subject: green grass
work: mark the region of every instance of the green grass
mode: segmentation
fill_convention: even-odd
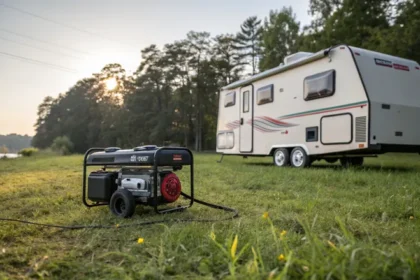
[[[0,278],[109,279],[266,279],[270,278],[319,279],[418,279],[420,275],[420,212],[418,208],[420,197],[420,157],[416,155],[389,155],[367,160],[364,168],[344,170],[337,165],[317,163],[311,169],[275,168],[269,158],[243,159],[239,157],[225,157],[223,164],[217,164],[218,155],[196,154],[196,198],[237,208],[241,218],[217,223],[180,223],[172,222],[140,227],[69,231],[12,223],[0,222]],[[196,205],[184,212],[161,216],[155,215],[150,207],[138,207],[133,219],[120,220],[114,217],[106,207],[87,209],[81,204],[81,156],[56,157],[41,156],[0,161],[0,216],[62,225],[83,224],[126,224],[157,219],[226,217],[230,214]],[[182,182],[186,182],[188,169],[180,174]],[[236,253],[232,245],[236,234],[238,238]],[[144,238],[144,243],[138,245],[137,238]],[[265,211],[270,215],[267,219],[261,218]],[[288,232],[280,238],[282,230]]]

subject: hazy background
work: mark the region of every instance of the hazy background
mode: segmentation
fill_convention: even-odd
[[[130,75],[138,67],[140,60],[140,49],[154,43],[160,46],[173,41],[183,39],[188,31],[209,31],[212,35],[237,32],[242,22],[248,17],[254,15],[264,19],[268,14],[270,9],[280,9],[284,6],[292,6],[302,26],[309,24],[308,8],[309,0],[258,1],[216,0],[211,1],[197,0],[160,1],[132,0],[116,1],[92,0],[88,1],[78,0],[0,0],[0,52],[6,53],[65,67],[78,72],[74,73],[55,69],[51,66],[38,65],[19,59],[14,59],[0,53],[0,134],[16,133],[34,135],[37,107],[47,95],[55,97],[66,90],[80,79],[100,70],[105,64],[113,62],[120,63]],[[76,27],[87,32],[78,31],[2,6],[2,4],[9,5],[55,21]],[[47,42],[43,43],[15,35],[18,34],[28,36]],[[35,49],[31,47],[41,48],[46,50]],[[12,43],[11,40],[21,44]]]

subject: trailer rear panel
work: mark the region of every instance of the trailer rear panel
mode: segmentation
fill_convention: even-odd
[[[367,50],[351,47],[357,65],[367,92],[370,104],[370,129],[369,142],[374,145],[378,144],[408,146],[420,146],[420,131],[419,127],[420,113],[420,68],[417,62],[388,55]],[[397,149],[394,151],[401,151],[404,149]]]

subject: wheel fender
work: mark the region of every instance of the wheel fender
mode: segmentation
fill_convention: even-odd
[[[289,145],[273,145],[270,150],[270,154],[272,154],[274,151],[275,150],[279,148],[292,148],[299,147],[303,149],[308,156],[310,155],[309,151],[306,145],[302,144],[294,144]]]

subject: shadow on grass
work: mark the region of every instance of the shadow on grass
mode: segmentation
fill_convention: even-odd
[[[416,168],[411,167],[395,166],[383,166],[369,165],[365,165],[367,166],[357,167],[352,167],[352,170],[359,171],[368,171],[389,172],[417,172]],[[310,169],[324,169],[341,170],[346,169],[339,165],[320,165],[314,164],[312,165],[311,165]],[[273,166],[273,163],[263,162],[248,162],[243,164],[253,166],[266,166],[268,167]]]

